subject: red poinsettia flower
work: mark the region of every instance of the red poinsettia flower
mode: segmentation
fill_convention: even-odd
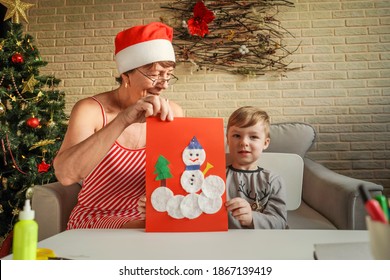
[[[192,35],[198,35],[202,37],[209,33],[208,24],[214,20],[215,18],[214,13],[208,9],[207,8],[202,1],[198,1],[195,5],[193,10],[194,14],[192,18],[188,20],[188,25],[189,33]]]
[[[51,165],[46,163],[44,160],[39,164],[37,166],[39,174],[40,173],[44,173],[48,171]]]

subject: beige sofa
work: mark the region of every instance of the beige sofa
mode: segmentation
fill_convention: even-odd
[[[358,185],[363,184],[375,195],[383,192],[383,187],[377,184],[344,176],[334,172],[306,157],[307,152],[315,141],[316,133],[312,126],[302,123],[283,123],[271,125],[271,143],[266,152],[293,153],[300,155],[304,160],[304,168],[301,205],[298,209],[288,212],[288,225],[292,229],[366,229],[365,220],[366,212],[358,191]],[[81,188],[79,184],[74,184],[70,186],[63,186],[58,182],[35,187],[31,205],[36,212],[36,219],[39,225],[39,241],[65,230],[70,213],[77,201],[77,195]]]

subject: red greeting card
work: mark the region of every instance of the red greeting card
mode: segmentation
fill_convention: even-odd
[[[226,189],[224,137],[223,119],[217,118],[176,118],[171,122],[164,122],[156,118],[147,118],[146,176],[146,232],[188,232],[211,231],[224,231],[228,230],[227,213],[224,204],[226,200]]]

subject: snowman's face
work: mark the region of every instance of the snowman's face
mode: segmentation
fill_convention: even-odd
[[[186,166],[195,165],[201,165],[204,163],[206,156],[205,150],[203,149],[189,149],[188,147],[184,149],[182,156],[183,162],[184,162]]]

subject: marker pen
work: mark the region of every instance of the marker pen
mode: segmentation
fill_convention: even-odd
[[[359,191],[362,197],[366,210],[370,216],[373,221],[378,221],[383,223],[387,223],[387,221],[384,213],[383,212],[379,203],[377,200],[371,198],[369,193],[367,189],[362,185],[359,185]]]
[[[387,220],[388,222],[390,218],[389,207],[387,199],[384,195],[378,195],[374,197],[377,200],[381,207],[384,213]]]

